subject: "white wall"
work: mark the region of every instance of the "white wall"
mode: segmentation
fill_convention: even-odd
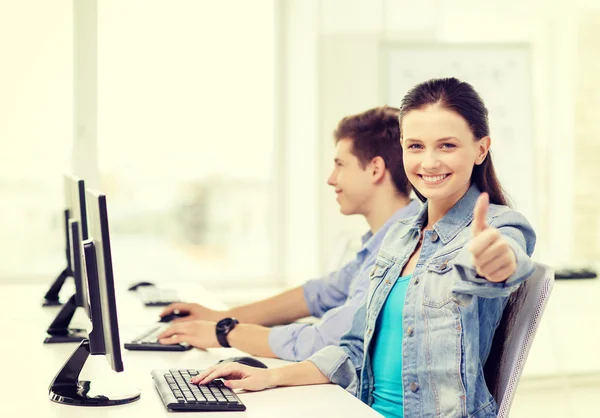
[[[464,1],[444,2],[427,0],[416,3],[408,1],[321,0],[318,33],[319,44],[317,85],[319,96],[312,103],[319,108],[318,117],[312,109],[305,111],[304,117],[311,125],[317,117],[319,130],[319,178],[315,183],[319,189],[319,232],[320,254],[325,254],[342,231],[350,230],[358,235],[364,232],[366,225],[362,220],[340,217],[331,192],[324,181],[330,169],[333,152],[331,132],[341,117],[381,104],[383,85],[380,52],[385,42],[512,43],[528,43],[532,51],[532,94],[534,102],[534,149],[537,159],[536,188],[537,216],[531,220],[538,232],[538,244],[535,257],[556,264],[570,261],[573,253],[573,187],[574,117],[575,25],[579,9],[573,6],[562,8],[547,2],[530,2],[496,0],[489,2]],[[314,29],[313,16],[294,15],[295,25],[300,26],[299,19],[305,19],[304,24]],[[288,55],[300,59],[295,49],[288,49]],[[322,255],[319,265],[323,267],[328,263]],[[296,101],[292,94],[290,101]]]

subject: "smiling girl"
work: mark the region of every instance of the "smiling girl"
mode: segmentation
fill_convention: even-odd
[[[431,80],[416,86],[404,97],[399,119],[405,170],[420,199],[425,202],[418,216],[396,223],[387,233],[370,276],[370,290],[366,301],[356,313],[351,328],[338,346],[325,347],[304,362],[273,369],[257,369],[233,363],[223,366],[213,366],[194,378],[193,382],[202,384],[223,376],[228,387],[260,390],[269,386],[337,383],[387,417],[495,417],[497,406],[486,385],[483,370],[495,332],[510,294],[531,275],[535,267],[530,257],[535,246],[535,233],[522,215],[508,207],[492,163],[487,109],[472,86],[453,78]]]

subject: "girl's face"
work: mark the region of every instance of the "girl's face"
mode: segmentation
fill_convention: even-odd
[[[455,204],[466,192],[470,186],[473,167],[482,163],[486,156],[491,142],[489,136],[475,141],[474,136],[465,119],[457,113],[437,105],[433,105],[422,109],[409,111],[404,117],[402,123],[402,135],[403,161],[408,178],[413,185],[430,203],[442,203],[449,208]]]

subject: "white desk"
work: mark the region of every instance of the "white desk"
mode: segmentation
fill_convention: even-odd
[[[237,349],[211,349],[206,351],[195,349],[185,352],[141,352],[122,350],[125,372],[118,374],[113,372],[109,374],[127,382],[141,390],[141,399],[131,404],[109,407],[77,407],[58,404],[48,400],[48,385],[78,344],[42,344],[46,329],[58,311],[58,307],[42,308],[40,303],[47,286],[23,285],[0,285],[0,330],[3,341],[0,350],[2,369],[0,388],[0,415],[7,418],[20,417],[53,418],[98,417],[117,418],[175,416],[166,410],[155,388],[150,375],[152,368],[205,368],[221,359],[241,354]],[[246,417],[251,418],[287,417],[381,417],[377,413],[336,385],[316,385],[313,386],[276,388],[259,392],[239,392],[238,395],[247,408],[245,412],[208,413],[203,412],[183,414],[204,417]],[[117,295],[120,327],[121,344],[138,333],[140,325],[145,329],[152,324],[161,309],[153,308],[144,308],[133,292],[119,291]],[[103,356],[90,356],[82,373],[82,378],[103,376],[110,367]],[[204,291],[200,286],[189,285],[181,294],[216,308],[223,307],[218,299]],[[71,325],[84,327],[88,320],[79,308]],[[262,359],[269,367],[276,367],[286,363],[280,360]]]

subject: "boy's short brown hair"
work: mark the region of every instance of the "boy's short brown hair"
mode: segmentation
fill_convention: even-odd
[[[345,117],[339,122],[334,134],[335,143],[344,138],[351,139],[353,143],[352,151],[357,157],[363,169],[374,157],[379,156],[385,161],[386,169],[390,171],[394,185],[401,194],[408,196],[411,188],[403,166],[402,149],[400,142],[399,115],[399,109],[387,106],[383,106],[368,110],[359,114]]]

